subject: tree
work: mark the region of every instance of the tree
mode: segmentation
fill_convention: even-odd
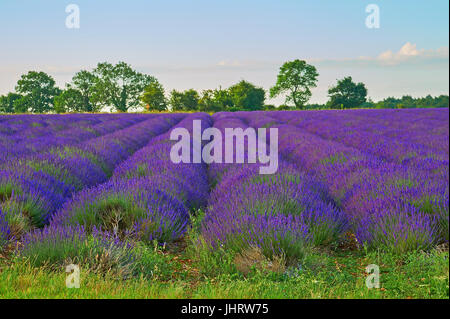
[[[259,88],[252,84],[243,80],[238,83],[232,86],[228,89],[231,100],[233,107],[244,110],[260,110],[264,109],[265,94],[265,90],[263,88]]]
[[[10,92],[8,95],[4,96],[0,96],[0,113],[15,113],[14,102],[22,97],[20,94],[18,94]]]
[[[82,103],[81,109],[78,111],[91,112],[98,112],[101,108],[101,104],[99,100],[94,97],[100,96],[100,93],[95,90],[101,86],[97,86],[99,79],[96,75],[88,71],[83,70],[75,74],[75,75],[72,79],[72,83],[68,85],[68,88],[76,89],[81,95]]]
[[[30,110],[29,106],[33,103],[32,99],[33,98],[28,95],[24,96],[23,96],[20,98],[15,100],[13,104],[14,108],[14,113],[26,113],[30,111]]]
[[[60,95],[55,97],[55,110],[57,113],[74,112],[80,112],[87,111],[84,97],[80,91],[73,88],[68,88],[63,91]]]
[[[353,108],[361,105],[366,102],[367,90],[363,83],[355,83],[352,81],[352,77],[349,76],[337,81],[337,86],[332,87],[328,90],[328,94],[330,98],[329,105],[333,108],[340,108],[341,106],[344,108]]]
[[[183,92],[180,92],[176,90],[171,91],[169,104],[170,104],[173,111],[193,111],[198,110],[198,105],[200,97],[197,91],[193,89],[190,89]]]
[[[402,108],[412,108],[416,107],[416,101],[409,95],[404,95],[401,100]]]
[[[183,93],[174,89],[170,92],[170,97],[169,102],[172,111],[182,111],[184,107],[183,105],[182,96],[183,98]]]
[[[386,108],[396,108],[399,103],[401,103],[401,100],[393,97],[388,97],[383,100],[376,103],[375,106],[377,108],[381,108],[379,109]]]
[[[359,106],[362,108],[374,108],[375,106],[375,105],[374,101],[370,98],[368,98],[366,102],[363,103]]]
[[[439,97],[435,97],[433,106],[436,107],[444,107],[448,108],[449,106],[449,96],[447,95],[440,95]]]
[[[285,104],[281,104],[283,105],[280,105],[277,109],[281,111],[289,110],[293,110],[293,108]]]
[[[223,105],[222,105],[217,101],[215,96],[217,92],[217,90],[212,90],[208,89],[210,90],[203,90],[202,95],[199,100],[198,107],[199,111],[206,112],[215,112],[222,111],[223,109]]]
[[[295,107],[299,109],[302,109],[310,98],[312,94],[310,90],[316,86],[318,74],[315,67],[306,63],[305,61],[297,59],[293,61],[284,63],[280,69],[275,86],[270,89],[270,97],[273,98],[282,94],[287,94],[286,99],[286,104],[294,103]]]
[[[198,109],[198,107],[199,95],[197,91],[193,89],[189,89],[189,90],[184,91],[182,99],[184,107],[186,111],[194,111]]]
[[[144,92],[144,89],[157,79],[150,76],[138,72],[132,69],[128,64],[121,62],[115,65],[106,62],[104,63],[99,63],[93,72],[98,78],[95,87],[95,93],[93,97],[93,101],[100,104],[105,107],[112,106],[119,112],[127,112],[130,108],[134,108],[140,105],[141,101],[141,97]]]
[[[232,99],[229,88],[228,90],[222,89],[220,86],[219,89],[215,89],[213,92],[213,97],[217,104],[218,105],[220,106],[221,110],[226,110],[232,108],[234,105]]]
[[[164,90],[162,86],[159,82],[155,80],[148,85],[145,89],[141,99],[144,104],[146,104],[146,107],[148,110],[165,111],[167,110],[167,102],[164,94]]]
[[[421,98],[420,98],[417,100],[415,102],[416,107],[432,107],[434,104],[434,98],[430,95],[425,96],[427,97]]]
[[[17,82],[16,91],[24,96],[14,102],[14,103],[21,112],[26,112],[30,111],[34,113],[42,113],[52,111],[54,108],[54,97],[60,94],[60,90],[55,85],[54,79],[50,76],[43,72],[30,71],[27,75],[22,75],[20,80]]]

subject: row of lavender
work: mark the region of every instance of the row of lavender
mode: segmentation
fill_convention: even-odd
[[[1,122],[0,131],[0,167],[19,158],[42,152],[56,146],[67,146],[77,144],[89,139],[95,138],[138,123],[144,120],[149,119],[149,115],[138,115],[110,114],[101,116],[89,114],[75,114],[71,115],[21,115],[12,117],[8,117]]]
[[[312,245],[322,245],[336,242],[345,232],[348,228],[348,220],[345,214],[331,202],[322,186],[310,176],[304,172],[300,171],[281,157],[278,170],[274,175],[259,175],[259,164],[210,164],[209,171],[211,182],[216,185],[211,194],[206,214],[201,227],[202,240],[213,250],[219,247],[238,253],[243,253],[247,250],[257,249],[268,258],[284,258],[287,262],[294,264],[305,255],[305,250]],[[214,116],[214,127],[220,130],[224,137],[225,128],[241,128],[245,130],[249,127],[240,116],[222,113]]]
[[[449,163],[448,139],[449,135],[448,120],[448,109],[444,110],[422,110],[427,115],[419,112],[408,115],[400,112],[403,116],[407,116],[411,123],[405,123],[394,116],[388,112],[383,112],[384,117],[371,116],[370,110],[335,113],[325,112],[308,112],[300,115],[287,118],[282,114],[271,113],[276,119],[281,120],[327,139],[332,140],[377,156],[386,161],[413,166],[419,169],[426,169],[444,175]],[[436,118],[439,113],[440,117]]]
[[[206,164],[174,164],[170,158],[170,151],[174,142],[170,140],[170,131],[151,139],[149,143],[116,167],[110,180],[93,188],[83,190],[65,203],[51,219],[50,225],[41,230],[37,230],[27,233],[23,239],[23,246],[20,250],[21,256],[34,258],[35,265],[41,262],[61,262],[63,258],[77,258],[91,256],[86,252],[93,249],[96,253],[111,256],[110,249],[114,249],[115,253],[121,255],[135,266],[138,260],[142,259],[135,243],[169,242],[179,239],[187,229],[190,213],[201,207],[205,207],[209,192]],[[188,116],[172,128],[182,128],[191,133],[193,120],[202,120],[203,130],[211,125],[211,118],[205,114],[193,114]],[[193,154],[194,144],[190,148],[190,154]],[[38,260],[33,256],[39,255]],[[58,252],[53,254],[48,251]]]
[[[37,226],[40,227],[48,223],[51,217],[74,193],[107,181],[116,166],[147,143],[152,138],[165,132],[185,116],[175,114],[173,115],[149,116],[148,120],[140,121],[124,129],[76,144],[52,147],[46,152],[28,155],[11,162],[0,171],[0,206],[3,218],[8,225],[8,237],[19,238],[26,232]]]
[[[189,217],[189,211],[206,205],[209,191],[209,187],[205,164],[173,163],[170,158],[171,148],[174,142],[170,140],[170,131],[151,140],[148,145],[141,149],[114,170],[111,180],[95,188],[89,189],[81,192],[66,204],[52,219],[51,224],[56,226],[73,225],[81,225],[89,229],[97,226],[121,236],[132,235],[145,242],[157,241],[164,242],[176,240],[185,232]],[[192,133],[193,120],[202,120],[204,130],[211,125],[211,118],[205,114],[192,114],[171,129],[183,128]],[[191,156],[193,146],[191,145]]]
[[[282,123],[299,121],[312,115],[301,113],[294,117],[292,113],[288,116],[283,112],[269,114],[265,113],[255,114],[241,114],[251,125],[258,127],[265,125],[278,127],[280,134],[280,152],[302,171],[308,172],[325,185],[327,193],[333,200],[351,219],[353,230],[361,243],[371,247],[391,249],[401,252],[413,249],[428,248],[434,244],[448,240],[448,161],[440,162],[432,171],[408,162],[387,161],[386,157],[380,156],[363,148],[357,149],[336,141],[328,140],[299,127]],[[448,121],[443,110],[443,122]],[[391,143],[391,153],[397,152]],[[444,139],[440,144],[448,143]],[[439,138],[445,139],[445,134]],[[358,126],[351,129],[358,130]]]

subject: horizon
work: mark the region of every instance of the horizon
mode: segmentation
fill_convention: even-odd
[[[448,1],[425,3],[418,1],[384,1],[364,2],[352,0],[342,4],[322,0],[320,4],[303,1],[258,1],[211,3],[206,1],[166,3],[159,1],[148,2],[137,0],[119,4],[112,4],[102,0],[91,3],[85,0],[64,2],[52,0],[44,3],[26,3],[22,1],[1,1],[0,6],[0,27],[5,31],[0,52],[0,95],[12,91],[21,75],[33,70],[46,72],[54,78],[58,86],[63,88],[77,71],[84,69],[91,70],[100,62],[106,61],[114,63],[122,60],[138,70],[156,77],[164,87],[167,95],[172,89],[183,90],[192,88],[199,91],[221,87],[225,88],[244,79],[267,90],[275,84],[279,68],[286,61],[302,59],[315,66],[319,72],[318,85],[312,92],[310,104],[327,102],[327,89],[345,76],[352,76],[355,81],[365,83],[368,89],[368,97],[376,101],[392,96],[410,95],[414,97],[449,95],[448,21]],[[80,12],[80,29],[66,28],[66,6],[72,3],[78,5]],[[380,10],[380,27],[370,29],[364,24],[367,17],[366,6],[372,3],[377,4]],[[284,98],[266,99],[267,104],[282,104]]]

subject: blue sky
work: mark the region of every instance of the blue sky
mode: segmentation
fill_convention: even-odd
[[[59,0],[0,0],[0,93],[11,91],[21,74],[31,70],[42,70],[52,75],[61,87],[80,69],[91,69],[100,61],[125,61],[139,70],[156,76],[167,89],[203,89],[229,86],[243,78],[267,89],[275,83],[277,71],[283,62],[297,58],[306,60],[317,67],[320,74],[318,86],[313,92],[312,102],[324,102],[327,98],[327,89],[339,78],[350,75],[356,80],[366,82],[370,97],[376,100],[387,96],[409,94],[415,96],[448,94],[448,63],[449,31],[448,0],[423,1],[385,0],[306,1],[264,0],[191,1],[133,0],[124,1],[80,0],[63,1]],[[365,26],[366,6],[372,3],[380,7],[380,29],[369,29]],[[67,4],[78,4],[80,11],[80,29],[68,29],[65,25]],[[273,103],[282,103],[280,98]]]

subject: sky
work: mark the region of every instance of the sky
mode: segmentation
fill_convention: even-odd
[[[345,76],[352,76],[355,81],[366,83],[369,97],[375,100],[408,94],[414,96],[449,94],[449,4],[447,0],[368,0],[309,0],[193,0],[189,1],[149,0],[106,1],[102,0],[0,0],[0,95],[12,91],[21,75],[31,70],[48,72],[61,88],[81,69],[93,69],[98,62],[112,62],[125,61],[138,70],[156,76],[168,92],[172,90],[225,88],[243,79],[267,89],[274,85],[280,66],[286,61],[302,59],[315,66],[319,73],[317,88],[313,89],[310,103],[322,103],[326,101],[328,88]],[[379,7],[379,28],[367,28],[366,23],[367,13],[366,8],[370,3]],[[70,13],[66,13],[66,7],[73,3],[79,7],[79,28],[67,28],[66,20]],[[283,103],[283,96],[267,102],[277,104]]]

